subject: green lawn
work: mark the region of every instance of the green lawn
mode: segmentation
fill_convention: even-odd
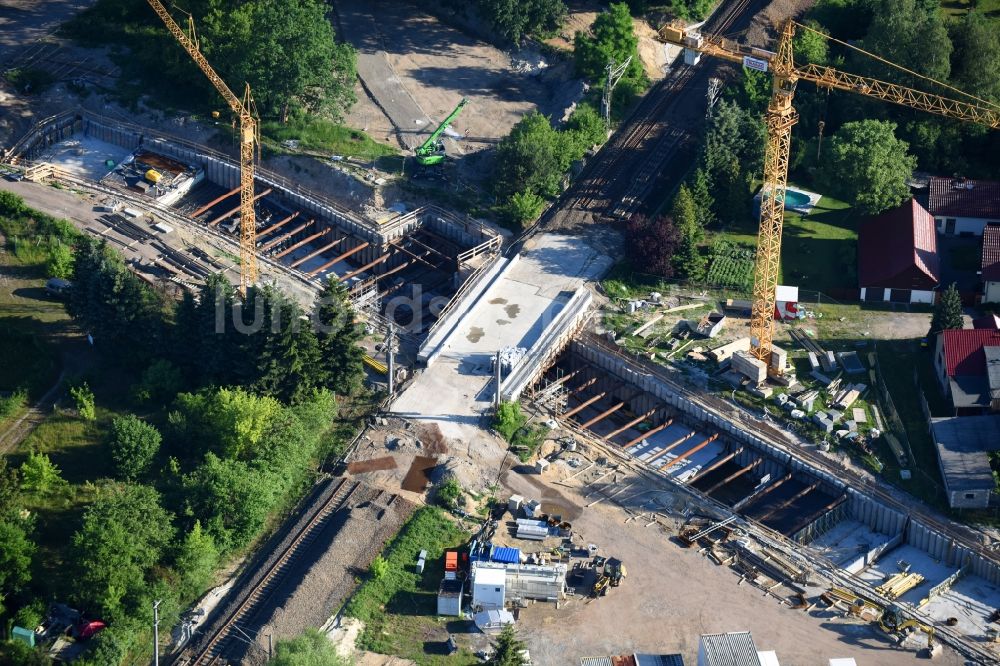
[[[346,604],[344,614],[365,622],[365,629],[358,638],[358,648],[410,659],[423,666],[451,664],[462,666],[480,663],[469,650],[462,634],[477,631],[471,622],[436,616],[436,602],[438,587],[443,575],[443,554],[445,549],[458,547],[469,537],[439,508],[427,506],[416,511],[382,555],[389,563],[388,571],[379,579],[369,577]],[[451,633],[461,648],[457,654],[450,657],[442,653],[443,643]],[[415,572],[415,565],[419,550],[429,551],[423,576]]]
[[[781,283],[792,284],[808,290],[825,291],[831,289],[847,289],[856,287],[856,257],[857,221],[847,203],[829,197],[823,196],[807,217],[793,212],[786,213],[783,234],[781,266]]]
[[[364,159],[384,158],[398,155],[399,151],[392,147],[376,142],[363,132],[319,118],[294,119],[285,124],[271,121],[263,123],[261,130],[264,141],[269,140],[276,145],[286,140],[297,140],[301,149],[346,157],[356,157]]]

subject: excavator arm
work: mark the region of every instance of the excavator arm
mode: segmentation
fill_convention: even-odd
[[[438,150],[438,146],[439,138],[458,116],[464,107],[468,104],[468,100],[463,98],[456,107],[438,126],[425,141],[415,151],[419,158],[432,158]]]

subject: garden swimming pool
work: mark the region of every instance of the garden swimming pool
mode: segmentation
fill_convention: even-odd
[[[785,204],[787,208],[798,208],[808,206],[811,202],[811,197],[804,193],[792,190],[786,190],[785,195]]]
[[[793,187],[788,187],[785,191],[785,209],[808,215],[822,197],[818,194]],[[760,200],[763,191],[759,189],[754,198],[757,212],[759,210]]]

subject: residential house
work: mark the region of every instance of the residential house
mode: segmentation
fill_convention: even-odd
[[[950,399],[955,416],[968,416],[1000,411],[1000,331],[993,329],[976,329],[944,330],[937,337],[934,361],[942,391]]]
[[[930,177],[928,200],[928,210],[935,220],[938,232],[951,235],[982,235],[987,224],[1000,224],[1000,182],[955,178]]]
[[[1000,224],[989,224],[984,228],[980,275],[983,285],[983,302],[1000,303]]]
[[[940,263],[937,250],[937,242],[933,217],[916,200],[912,199],[900,206],[865,220],[861,225],[858,242],[858,276],[862,302],[919,303],[934,304],[935,290],[940,284]]]

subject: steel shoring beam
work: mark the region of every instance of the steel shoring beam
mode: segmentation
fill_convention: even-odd
[[[686,483],[690,484],[694,483],[732,459],[744,450],[742,446],[718,459],[709,466],[701,470],[691,479]]]
[[[647,465],[664,456],[672,450],[695,435],[697,431],[693,430],[680,437],[663,449],[644,461]]]
[[[626,449],[646,438],[669,427],[673,422],[672,417],[659,425],[654,427],[627,443],[621,448]]]
[[[733,511],[740,511],[746,507],[751,505],[777,488],[787,481],[792,478],[792,473],[790,472],[779,479],[775,481],[758,493],[749,495],[732,507]]]
[[[586,368],[580,368],[549,382],[544,388],[538,390],[539,392],[562,384],[566,382],[584,370]]]
[[[833,510],[847,499],[847,494],[845,493],[821,509],[815,512],[803,520],[793,528],[788,531],[788,535],[793,535],[804,528],[817,519],[829,511]]]
[[[210,226],[215,226],[234,213],[239,212],[241,207],[237,206],[224,214],[207,223]],[[256,201],[272,192],[272,188],[268,188],[253,197],[253,201]]]
[[[598,377],[595,376],[585,382],[576,388],[569,391],[569,395],[574,395],[596,383],[598,381]]]
[[[781,510],[786,508],[802,497],[808,494],[817,488],[820,482],[815,482],[797,493],[790,498],[770,509],[758,518],[756,520],[763,523],[765,520]]]
[[[558,416],[563,419],[568,419],[582,410],[606,396],[608,392],[602,392],[586,400],[575,407]]]
[[[624,406],[627,402],[621,401],[616,404],[612,407],[595,417],[594,417],[579,426],[583,429],[588,429],[593,425],[601,421]]]
[[[313,223],[313,219],[300,225],[291,231],[274,239],[258,249],[258,253],[262,254],[277,245],[309,227]]]
[[[339,277],[339,281],[343,282],[360,273],[386,261],[392,254],[387,252],[380,257],[357,269]]]
[[[317,274],[329,268],[344,259],[362,250],[370,245],[369,241],[363,243],[351,249],[310,272],[309,275],[312,276]]]
[[[309,236],[289,247],[274,255],[273,259],[277,260],[287,255],[302,246],[328,233],[330,229],[324,229]]]
[[[668,469],[678,462],[699,451],[713,442],[719,437],[718,432],[708,437],[667,463],[658,469],[663,470]],[[666,455],[667,451],[665,450],[658,453],[651,459],[646,461],[648,464]]]
[[[241,187],[236,187],[228,192],[217,197],[208,203],[200,207],[189,215],[190,219],[194,219],[208,210],[215,205],[228,198],[240,192]]]
[[[658,407],[652,409],[630,421],[628,423],[605,436],[601,439],[608,441],[619,434],[623,432],[654,414],[659,409]]]
[[[415,239],[421,238],[417,242],[424,244],[428,243],[432,245],[438,245],[443,247],[447,250],[453,251],[455,255],[460,254],[460,247],[455,243],[425,228],[420,228],[408,238]],[[455,257],[449,260],[454,261]]]
[[[407,240],[416,244],[427,250],[431,251],[444,259],[449,262],[454,263],[455,259],[432,247],[424,243],[419,240],[414,236],[410,236]]]
[[[256,235],[259,242],[263,237],[271,234],[279,229],[299,216],[300,213],[297,211],[276,223],[268,227]]]
[[[683,453],[659,468],[658,471],[666,471],[679,462],[686,459],[711,444],[718,436],[718,434],[714,434]]]
[[[705,495],[709,495],[723,486],[752,470],[762,462],[762,458],[758,458],[735,472],[705,491]]]
[[[431,253],[425,251],[423,255],[419,255],[411,251],[407,248],[401,245],[393,244],[393,247],[432,268],[436,270],[441,270],[441,267],[432,263],[425,258]]]
[[[377,276],[377,279],[382,279],[392,275],[407,268],[415,263],[415,259],[411,259]],[[416,276],[419,281],[420,276],[421,277],[427,273],[425,272]]]
[[[307,255],[306,256],[296,260],[290,265],[291,268],[295,268],[309,260],[331,249],[346,239],[346,237],[341,238],[341,239],[334,241]]]

